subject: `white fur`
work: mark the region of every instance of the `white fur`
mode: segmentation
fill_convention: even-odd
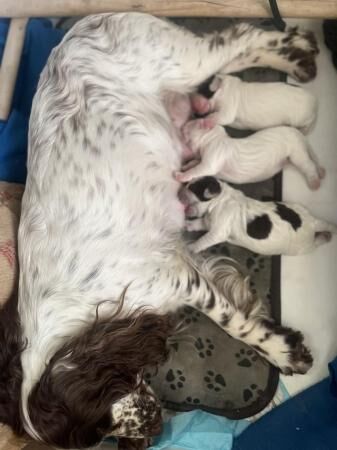
[[[212,116],[218,124],[231,126],[238,129],[247,129],[256,130],[283,125],[291,126],[300,129],[305,132],[309,131],[316,119],[318,104],[315,96],[303,88],[280,82],[263,83],[255,82],[245,82],[236,77],[226,75],[221,78],[216,76],[211,85],[211,90],[216,91],[210,100],[210,112],[215,111]]]
[[[196,202],[196,197],[187,187],[184,191],[191,205],[188,214],[199,218],[187,221],[187,230],[191,231],[200,230],[207,230],[208,232],[189,246],[194,252],[200,252],[215,244],[226,242],[243,247],[260,254],[273,255],[296,255],[310,252],[331,239],[331,233],[337,233],[337,226],[316,218],[311,215],[306,208],[297,204],[281,202],[293,211],[300,217],[301,225],[295,229],[289,221],[283,219],[277,212],[277,204],[273,202],[263,202],[247,197],[240,191],[231,187],[223,181],[218,180],[221,187],[221,193],[207,201]],[[248,226],[256,217],[267,216],[272,224],[270,235],[262,239],[253,238],[247,231]]]
[[[235,270],[236,282],[229,298],[224,294],[224,286],[214,281],[214,271],[207,271],[197,259],[192,260],[181,237],[184,226],[184,210],[176,195],[180,186],[171,173],[180,169],[183,155],[183,145],[162,101],[163,95],[171,90],[185,94],[219,70],[233,71],[252,66],[258,54],[261,65],[273,66],[305,80],[313,76],[298,60],[289,61],[285,53],[276,54],[268,50],[268,40],[277,39],[279,51],[286,45],[302,49],[313,66],[315,53],[305,34],[291,34],[287,44],[281,42],[287,34],[280,32],[265,32],[246,24],[237,25],[221,34],[225,45],[215,45],[215,34],[199,37],[161,20],[144,14],[131,13],[90,16],[77,23],[53,52],[43,72],[33,104],[29,135],[28,174],[19,232],[20,283],[19,290],[19,308],[23,337],[28,343],[22,354],[23,381],[21,397],[22,417],[26,431],[36,439],[40,438],[28,411],[29,396],[43,373],[49,361],[62,346],[96,319],[97,304],[108,299],[99,309],[100,315],[112,313],[124,289],[128,286],[123,307],[125,312],[147,305],[160,313],[175,310],[185,303],[198,308],[235,336],[240,337],[240,327],[248,321],[264,332],[266,327],[261,321],[261,302],[244,314],[239,311],[243,308],[237,301],[243,281]],[[301,360],[284,338],[267,357],[285,371],[303,371]],[[241,320],[232,323],[231,318],[240,314]],[[74,370],[61,364],[57,370]],[[192,278],[199,277],[198,285],[191,283]],[[305,348],[299,338],[298,348]],[[218,271],[226,269],[226,261]]]
[[[187,182],[195,178],[210,175],[218,175],[230,182],[237,183],[246,183],[266,180],[282,170],[285,165],[289,163],[295,166],[305,177],[309,187],[313,189],[320,188],[320,179],[324,177],[325,171],[318,164],[301,132],[294,128],[283,126],[261,130],[245,138],[234,139],[230,137],[222,126],[217,125],[210,129],[205,129],[205,121],[209,122],[210,118],[189,121],[184,127],[184,135],[187,144],[196,155],[200,155],[201,162],[193,167],[177,174],[177,180]]]

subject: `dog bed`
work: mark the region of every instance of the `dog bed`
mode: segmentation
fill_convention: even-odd
[[[264,360],[255,352],[243,343],[230,337],[207,318],[187,305],[177,315],[177,320],[185,326],[183,332],[179,334],[171,345],[171,358],[156,374],[146,373],[146,379],[167,408],[178,411],[186,411],[194,409],[200,409],[232,419],[239,419],[255,415],[268,405],[275,393],[278,382],[278,371]],[[250,276],[252,290],[258,292],[261,297],[265,299],[275,320],[280,321],[280,258],[261,256],[240,248],[228,245],[217,245],[210,249],[210,253],[228,256],[238,261]],[[281,200],[281,174],[272,179],[261,183],[239,186],[247,195],[259,199],[270,199]],[[177,19],[176,22],[196,32],[200,33],[216,29],[222,29],[234,21],[226,19]],[[246,81],[285,81],[285,75],[266,69],[250,69],[239,75]],[[231,135],[238,138],[247,136],[248,132],[227,129]],[[265,28],[273,28],[272,21],[260,21],[261,26]]]

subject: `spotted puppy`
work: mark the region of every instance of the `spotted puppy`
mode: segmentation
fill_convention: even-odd
[[[209,175],[220,176],[229,182],[243,184],[241,183],[259,182],[270,178],[280,171],[289,163],[296,167],[304,176],[309,187],[314,190],[320,187],[321,180],[325,175],[325,171],[318,163],[303,135],[299,130],[286,126],[282,126],[261,130],[245,138],[235,139],[230,137],[221,125],[211,123],[213,119],[209,117],[190,121],[185,125],[183,131],[186,143],[194,154],[195,158],[200,158],[200,162],[196,159],[183,166],[183,171],[177,172],[175,177],[182,182],[188,182],[193,179]]]
[[[204,177],[187,185],[182,194],[184,200],[190,204],[186,212],[190,218],[186,223],[187,231],[207,230],[208,232],[195,242],[191,244],[191,249],[195,252],[200,252],[214,245],[224,241],[243,247],[260,254],[273,255],[279,254],[288,255],[294,255],[306,253],[331,240],[332,233],[337,233],[337,227],[314,217],[301,205],[276,202],[264,202],[255,200],[245,196],[241,191],[234,189],[221,180],[211,177]]]
[[[230,125],[237,129],[245,129],[256,130],[283,125],[291,126],[300,129],[305,133],[311,129],[317,117],[317,100],[311,93],[300,87],[280,82],[245,82],[236,77],[228,75],[223,75],[215,78],[210,85],[210,91],[215,93],[209,100],[201,95],[193,95],[192,103],[195,110],[202,114],[210,114],[217,124]]]

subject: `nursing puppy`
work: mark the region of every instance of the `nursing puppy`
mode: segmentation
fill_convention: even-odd
[[[186,227],[188,231],[208,230],[208,232],[189,246],[196,253],[221,242],[228,242],[248,249],[254,252],[267,255],[296,255],[310,252],[319,246],[330,241],[333,233],[337,233],[337,226],[318,219],[311,215],[306,208],[296,204],[280,202],[264,202],[255,200],[245,196],[241,191],[234,189],[221,180],[211,177],[204,177],[187,185],[182,193],[183,200],[190,205],[187,210],[187,216],[196,218],[186,220]]]
[[[212,128],[212,117],[188,122],[183,129],[186,144],[201,160],[199,164],[197,160],[183,167],[184,172],[178,172],[175,177],[182,182],[188,182],[195,178],[210,175],[217,175],[229,182],[236,183],[245,183],[263,181],[273,176],[280,171],[289,163],[295,166],[305,177],[309,187],[314,190],[320,188],[320,181],[325,175],[325,170],[319,166],[306,141],[301,132],[292,127],[282,126],[259,131],[245,138],[235,139],[230,137],[222,126],[216,125]]]
[[[210,85],[210,90],[215,93],[209,100],[200,95],[195,95],[192,100],[194,109],[203,114],[210,114],[217,124],[230,125],[237,129],[245,129],[256,130],[283,125],[299,128],[303,132],[308,132],[316,120],[317,114],[317,100],[311,93],[300,87],[280,82],[263,83],[259,82],[245,82],[236,77],[228,75],[224,75],[215,78]]]

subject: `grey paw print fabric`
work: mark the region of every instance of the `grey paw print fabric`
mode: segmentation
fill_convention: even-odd
[[[207,318],[197,311],[189,307],[184,307],[177,314],[177,319],[187,328],[171,344],[171,358],[156,374],[146,373],[146,379],[167,408],[179,411],[185,411],[197,408],[234,419],[239,419],[257,414],[272,400],[278,383],[278,372],[249,347],[227,335]],[[280,320],[280,258],[260,256],[241,248],[222,244],[212,247],[209,251],[213,254],[230,256],[241,263],[251,277],[251,289],[258,292],[261,297],[265,298],[275,320]],[[273,179],[260,183],[237,186],[249,196],[260,199],[281,199],[281,174]],[[200,33],[216,29],[223,29],[224,25],[232,23],[227,19],[176,19],[176,22]],[[250,69],[239,75],[246,81],[285,81],[284,75],[267,69]],[[233,137],[246,137],[249,132],[227,129]],[[271,22],[261,20],[261,27],[272,27]]]

